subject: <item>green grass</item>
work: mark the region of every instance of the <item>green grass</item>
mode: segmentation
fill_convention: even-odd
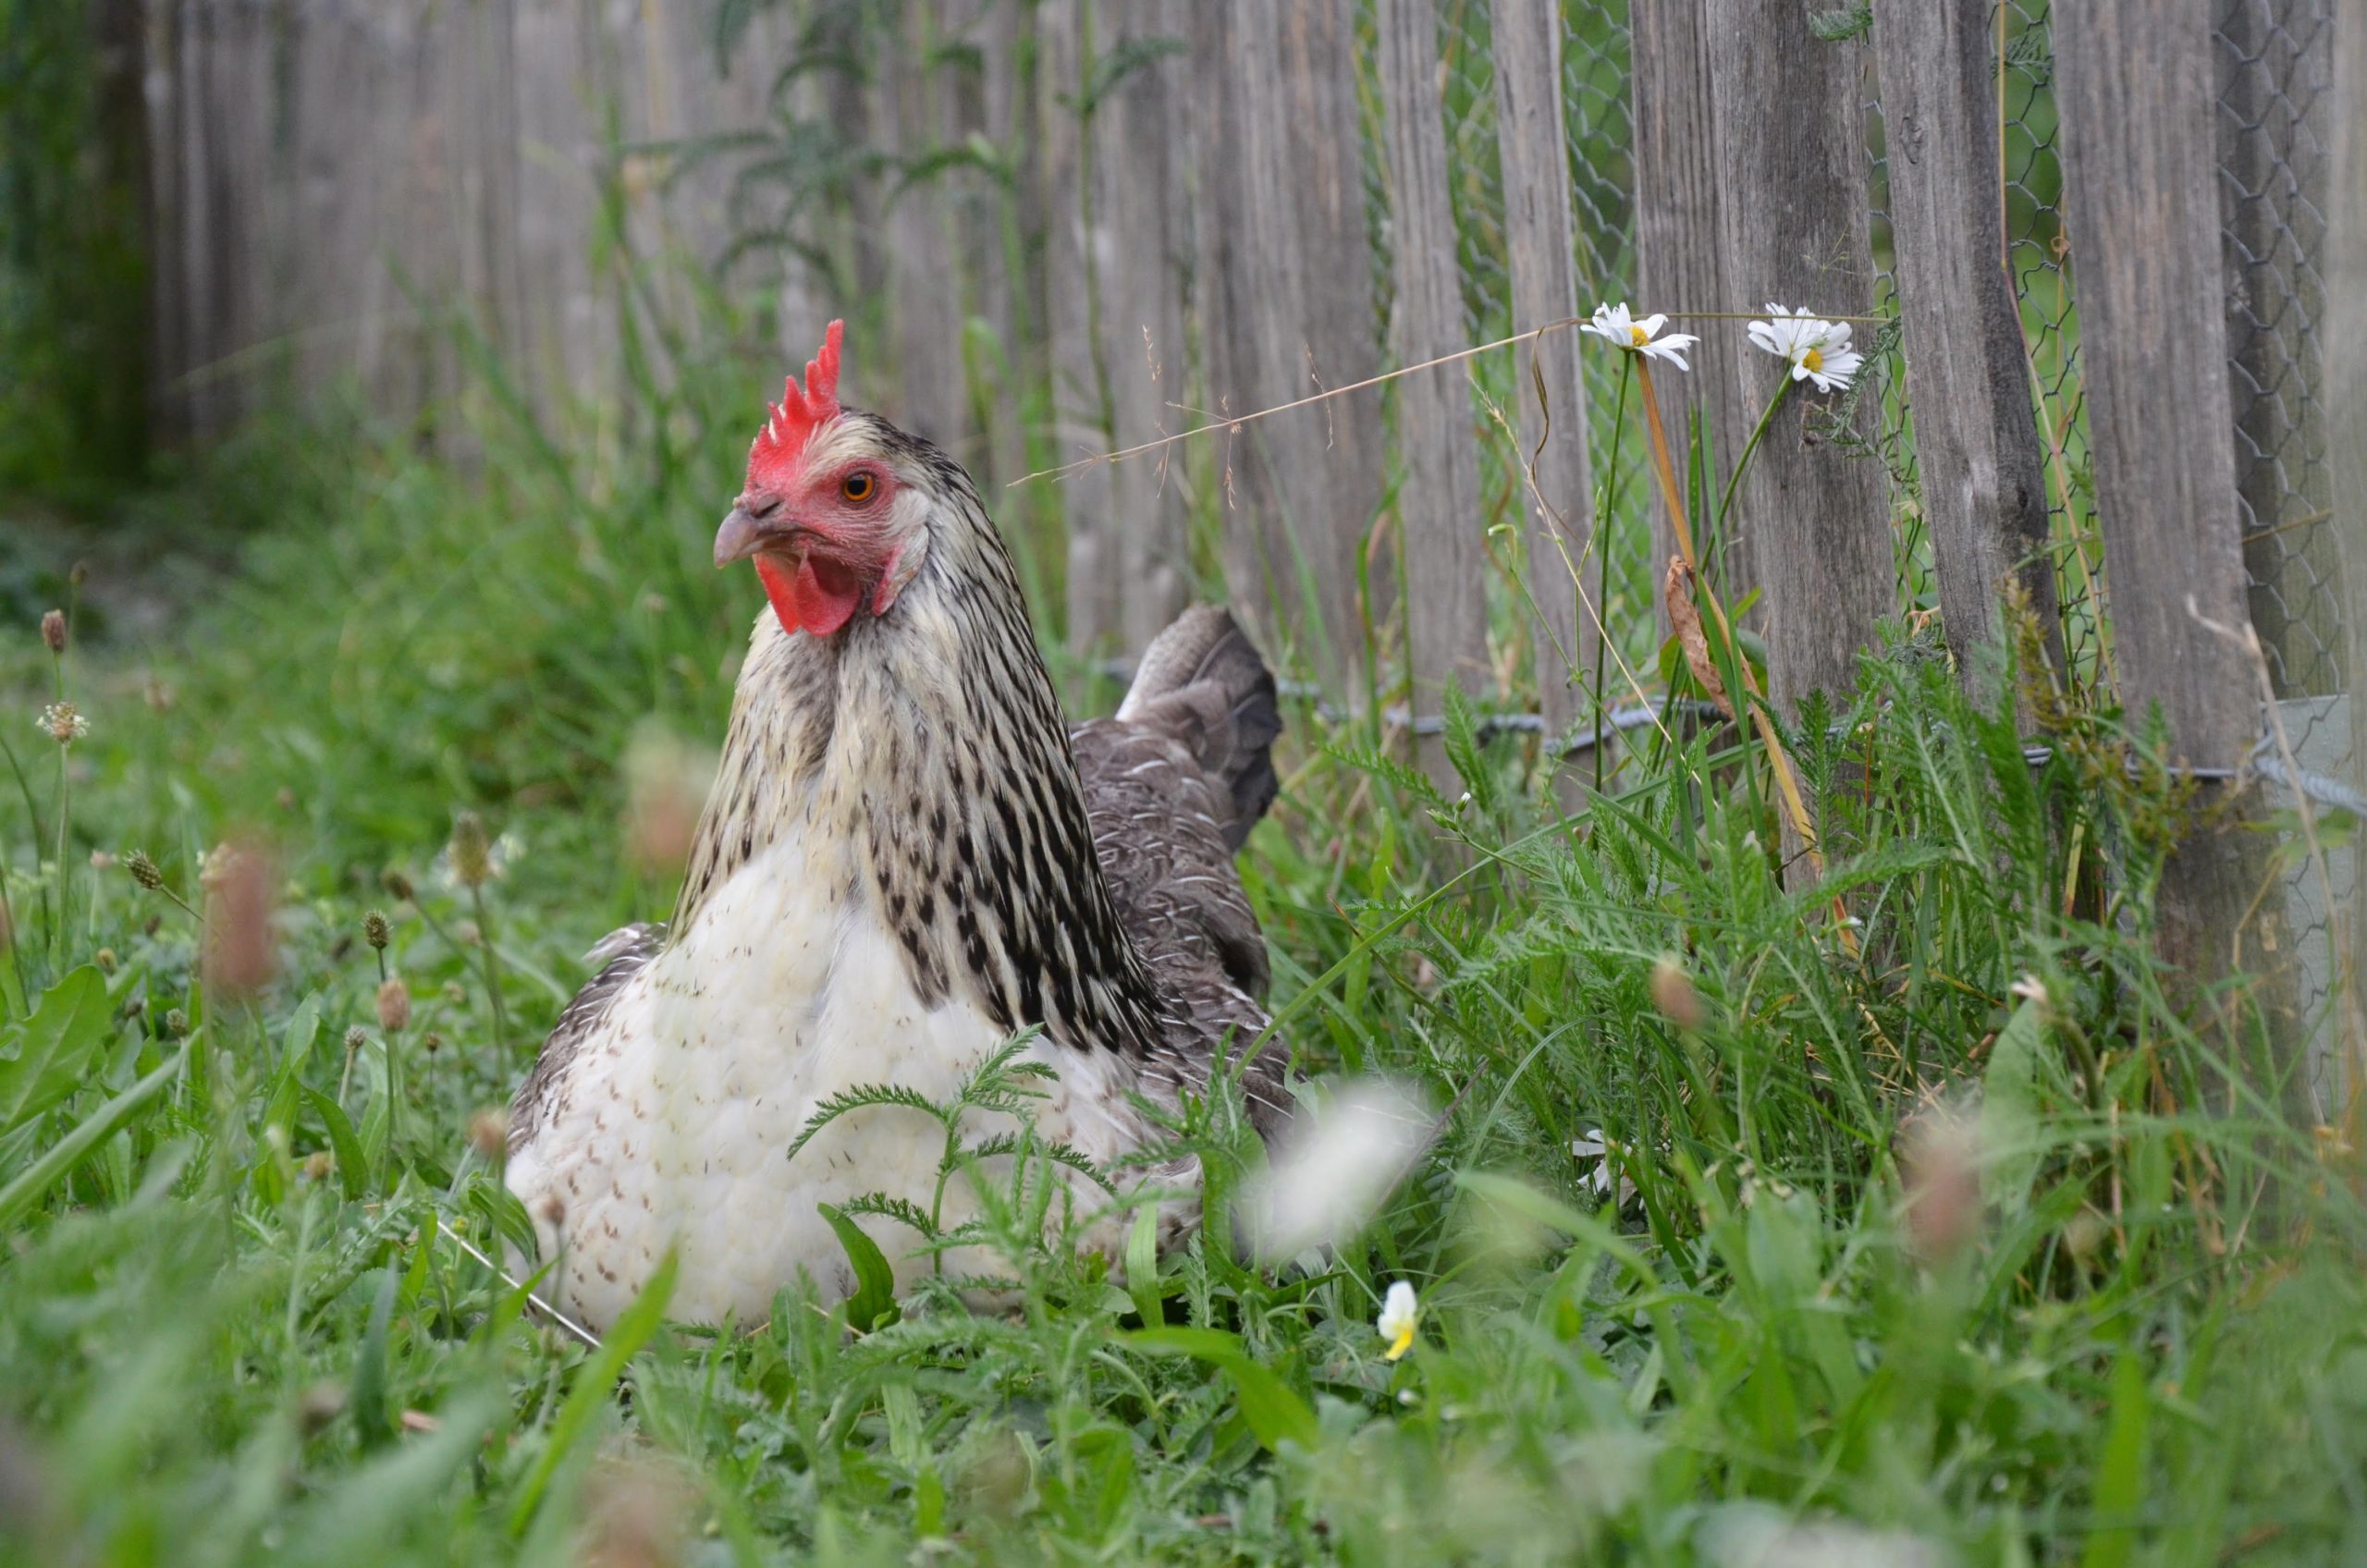
[[[2355,1160],[2277,1116],[2278,1076],[2239,982],[2201,997],[2148,956],[2149,888],[2177,809],[2110,714],[2054,713],[2055,762],[2029,767],[2008,715],[1968,707],[1941,668],[1905,642],[1791,739],[1834,861],[1823,888],[1786,890],[1770,861],[1775,824],[1716,736],[1642,747],[1576,827],[1552,818],[1528,756],[1454,736],[1466,801],[1296,714],[1284,797],[1244,863],[1274,946],[1282,1025],[1304,1073],[1390,1072],[1441,1108],[1440,1138],[1375,1220],[1331,1256],[1274,1271],[1210,1239],[1120,1280],[1014,1205],[991,1221],[1021,1288],[1010,1311],[975,1316],[930,1288],[885,1317],[791,1288],[768,1324],[727,1335],[665,1325],[655,1298],[595,1352],[524,1319],[520,1297],[469,1255],[514,1222],[469,1122],[507,1097],[602,932],[667,909],[671,883],[620,851],[624,756],[653,735],[712,745],[757,592],[705,560],[755,377],[724,361],[656,393],[631,426],[540,435],[484,409],[472,465],[429,461],[398,437],[263,435],[89,536],[104,566],[81,590],[116,614],[54,669],[29,620],[6,643],[0,834],[16,944],[0,964],[0,1533],[15,1562],[153,1563],[609,1562],[2320,1562],[2367,1548],[2367,1323]],[[103,855],[153,854],[172,894],[202,906],[202,860],[226,838],[273,845],[278,976],[251,1000],[205,994],[196,918]],[[238,560],[150,634],[126,609],[175,590],[187,519],[248,519]],[[482,911],[434,870],[457,809],[479,811],[514,847]],[[93,727],[67,756],[71,814],[60,872],[57,749],[30,721],[59,679]],[[1392,1365],[1372,1318],[1393,1280],[1421,1290],[1418,1346]],[[376,907],[413,1016],[390,1035],[362,919]],[[1253,1161],[1220,1105],[1187,1121],[1228,1188]],[[1979,1183],[1959,1229],[1907,1199],[1916,1170]],[[1916,1143],[1911,1116],[1954,1107],[1968,1130]],[[1831,923],[1835,892],[1858,923],[1853,958]]]

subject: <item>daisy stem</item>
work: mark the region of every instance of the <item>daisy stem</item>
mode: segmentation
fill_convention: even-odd
[[[1721,539],[1725,538],[1724,524],[1743,473],[1792,386],[1792,380],[1787,376],[1779,380],[1776,390],[1738,457],[1723,494],[1714,521]]]
[[[1637,361],[1648,432],[1651,438],[1654,471],[1662,490],[1686,565],[1692,568],[1696,592],[1732,661],[1743,690],[1737,700],[1748,713],[1764,746],[1783,800],[1804,847],[1813,876],[1822,876],[1823,862],[1812,817],[1809,814],[1792,765],[1746,659],[1741,656],[1728,618],[1700,567],[1670,458],[1664,431],[1658,413],[1649,364]],[[1846,925],[1842,927],[1842,943],[1855,955],[1856,940]],[[1761,417],[1760,429],[1764,430],[1769,417]],[[1840,900],[1835,898],[1836,913],[1841,913]]]
[[[1598,620],[1608,612],[1607,588],[1609,543],[1619,477],[1620,443],[1624,428],[1624,414],[1637,354],[1624,355],[1623,372],[1618,389],[1608,466],[1591,543],[1598,556]],[[1608,636],[1598,636],[1593,675],[1592,705],[1594,717],[1593,753],[1596,792],[1600,793],[1604,786],[1603,675]]]

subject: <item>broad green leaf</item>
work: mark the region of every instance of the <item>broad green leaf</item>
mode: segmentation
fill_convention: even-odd
[[[1147,1207],[1138,1212],[1127,1243],[1124,1260],[1127,1290],[1145,1328],[1160,1327],[1164,1318],[1158,1249],[1159,1215],[1155,1207]]]
[[[2042,1101],[2038,1081],[2044,1034],[2037,999],[2022,1000],[1993,1041],[1984,1076],[1979,1132],[1983,1158],[1984,1196],[2011,1216],[2028,1208],[2031,1188],[2044,1155]]]
[[[86,1081],[94,1054],[110,1036],[111,1008],[102,973],[87,964],[69,973],[43,994],[31,1016],[0,1035],[0,1132],[10,1131],[60,1103]]]
[[[0,1232],[7,1230],[59,1180],[71,1171],[92,1150],[128,1124],[181,1072],[189,1051],[186,1042],[175,1057],[100,1108],[0,1191]]]
[[[350,1381],[350,1403],[356,1429],[365,1449],[382,1446],[394,1437],[393,1416],[387,1405],[386,1340],[399,1282],[399,1270],[390,1266],[385,1269],[368,1317]]]
[[[371,1171],[369,1159],[349,1117],[337,1101],[320,1090],[305,1084],[302,1089],[303,1099],[321,1119],[334,1153],[339,1182],[349,1201],[359,1201],[367,1191]]]
[[[834,1231],[854,1271],[858,1288],[845,1302],[849,1325],[865,1333],[893,1320],[896,1309],[893,1271],[877,1243],[846,1214],[833,1205],[816,1204],[817,1210]]]

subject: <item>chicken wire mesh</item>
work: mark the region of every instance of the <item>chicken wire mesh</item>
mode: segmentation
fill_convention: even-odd
[[[2226,319],[2238,503],[2252,619],[2269,665],[2282,726],[2304,773],[2346,778],[2357,741],[2349,669],[2344,565],[2332,503],[2323,381],[2324,257],[2332,129],[2334,0],[2213,0]],[[1999,0],[1992,9],[1999,134],[1996,175],[2009,272],[2028,351],[2046,477],[2066,650],[2075,680],[2108,686],[2114,681],[2103,556],[2091,484],[2075,283],[2077,239],[2066,227],[2049,0]],[[1574,239],[1584,273],[1602,298],[1624,298],[1633,267],[1626,6],[1581,4],[1564,6],[1564,104],[1581,232]],[[1441,0],[1442,47],[1449,85],[1450,149],[1476,171],[1463,256],[1474,333],[1491,337],[1531,324],[1504,324],[1502,250],[1487,219],[1498,211],[1484,5]],[[1911,410],[1895,334],[1878,365],[1880,403],[1861,420],[1871,453],[1889,473],[1903,614],[1932,606],[1931,549],[1918,508]],[[2333,993],[2341,912],[2356,907],[2357,854],[2339,844],[2328,857],[2333,907],[2313,873],[2297,867],[2286,888],[2286,917],[2296,945],[2304,1005],[2324,1019]],[[1878,314],[1895,314],[1883,117],[1872,49],[1861,40]],[[1607,623],[1638,649],[1654,635],[1649,574],[1629,569],[1603,606]],[[1607,547],[1640,566],[1646,495],[1637,474],[1620,474],[1631,503],[1619,513]],[[2310,1072],[2322,1108],[2339,1098],[2330,1028],[2320,1028]],[[1609,426],[1609,381],[1596,367],[1590,386],[1597,433]]]

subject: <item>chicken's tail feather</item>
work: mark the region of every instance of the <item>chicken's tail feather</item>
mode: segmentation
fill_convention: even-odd
[[[1146,648],[1117,718],[1122,722],[1150,723],[1186,708],[1204,721],[1179,727],[1206,769],[1224,782],[1234,809],[1226,837],[1234,850],[1243,844],[1277,793],[1279,784],[1270,748],[1282,729],[1275,680],[1257,649],[1225,608],[1202,604],[1188,608]],[[1208,723],[1220,711],[1223,721]]]

